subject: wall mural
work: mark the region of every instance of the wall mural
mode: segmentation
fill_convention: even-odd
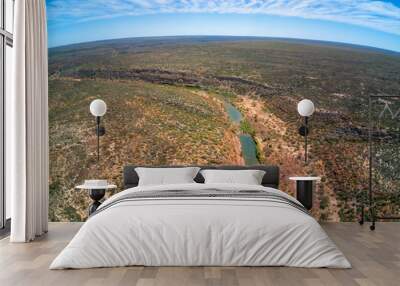
[[[369,113],[370,119],[370,141],[369,139],[371,154],[371,190],[373,197],[376,197],[375,205],[379,211],[378,215],[385,218],[399,217],[400,213],[400,207],[399,203],[400,197],[400,154],[399,150],[400,144],[400,94],[393,95],[379,94],[373,95],[370,99],[370,109]]]
[[[49,50],[50,190],[50,221],[80,221],[86,219],[90,200],[85,193],[73,188],[87,179],[107,179],[122,188],[122,167],[127,164],[149,165],[184,164],[278,164],[281,168],[281,190],[293,194],[296,186],[287,177],[294,175],[319,175],[323,179],[316,189],[313,215],[320,220],[335,221],[356,221],[358,212],[358,201],[366,200],[368,185],[368,95],[381,93],[398,95],[400,90],[400,29],[384,24],[391,21],[390,15],[380,15],[378,11],[370,12],[379,18],[372,26],[364,16],[358,21],[343,17],[328,19],[314,12],[311,0],[293,17],[286,17],[285,13],[270,13],[268,7],[252,5],[261,1],[229,1],[225,6],[212,1],[144,1],[105,1],[102,6],[97,1],[48,0]],[[309,123],[309,164],[304,164],[304,141],[297,131],[303,122],[296,110],[298,101],[305,98],[312,100],[317,108]],[[90,101],[103,98],[109,108],[102,122],[107,132],[100,140],[100,162],[97,170],[95,120],[89,111]],[[379,198],[383,202],[392,201],[391,207],[381,204],[377,211],[384,214],[400,207],[400,199],[382,191]],[[287,1],[277,1],[283,11],[296,9]],[[309,13],[315,20],[305,19],[302,13]],[[390,151],[398,155],[398,145]],[[290,39],[285,37],[314,39],[315,40]],[[394,4],[387,9],[399,9]],[[253,8],[257,12],[245,13]],[[196,11],[194,2],[199,3]]]

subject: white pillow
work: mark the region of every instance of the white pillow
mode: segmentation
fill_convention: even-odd
[[[158,185],[171,184],[176,184],[195,183],[194,179],[201,168],[195,167],[188,167],[166,168],[156,168],[137,167],[135,170],[139,177],[138,186]]]
[[[205,184],[218,183],[229,183],[238,184],[257,185],[261,185],[264,176],[266,172],[261,170],[220,170],[210,169],[208,170],[203,170],[199,173],[201,173],[205,180]]]

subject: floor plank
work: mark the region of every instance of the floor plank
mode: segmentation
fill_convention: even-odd
[[[400,223],[385,222],[377,225],[376,231],[372,232],[368,229],[368,225],[360,226],[355,223],[324,223],[323,227],[332,239],[345,254],[352,264],[353,268],[348,270],[338,269],[314,269],[279,267],[129,267],[76,270],[64,270],[52,271],[48,270],[49,264],[81,227],[82,223],[50,223],[49,233],[29,244],[10,244],[8,238],[0,240],[0,286],[13,286],[80,285],[88,286],[93,285],[178,286],[184,285],[203,286],[217,286],[221,285],[234,286],[300,285],[308,286],[321,285],[387,286],[399,285],[398,274],[400,270]]]

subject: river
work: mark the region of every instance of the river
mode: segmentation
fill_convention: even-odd
[[[257,147],[255,142],[251,135],[247,134],[240,134],[239,137],[241,145],[241,149],[243,158],[246,165],[255,165],[259,163],[258,159],[257,158]],[[240,111],[234,106],[230,103],[226,101],[224,101],[224,105],[225,109],[228,114],[230,120],[234,123],[239,125],[243,119],[243,117]]]

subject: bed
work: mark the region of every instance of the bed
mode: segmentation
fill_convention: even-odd
[[[125,190],[107,199],[85,223],[72,240],[50,265],[50,269],[109,267],[141,265],[148,266],[272,266],[350,268],[350,264],[343,254],[331,240],[317,222],[296,199],[278,190],[279,182],[279,167],[263,165],[250,167],[228,166],[207,166],[200,169],[216,169],[233,170],[256,169],[265,171],[260,185],[204,183],[204,179],[200,173],[195,176],[194,183],[144,186],[138,186],[139,178],[134,166],[125,166],[124,171],[124,182]]]

